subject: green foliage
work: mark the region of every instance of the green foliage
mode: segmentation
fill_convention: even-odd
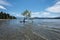
[[[0,12],[0,19],[16,19],[16,17],[12,16],[11,17],[8,13],[2,12]]]
[[[22,14],[23,16],[27,17],[31,17],[31,11],[25,10]]]

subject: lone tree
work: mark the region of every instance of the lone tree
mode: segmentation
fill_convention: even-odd
[[[31,11],[25,10],[22,14],[24,17],[23,22],[25,22],[25,19],[29,19],[31,16]]]

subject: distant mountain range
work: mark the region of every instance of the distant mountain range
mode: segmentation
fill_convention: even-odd
[[[34,17],[29,19],[60,19],[60,17],[54,17],[52,18],[48,17],[42,18],[44,17]],[[17,17],[17,19],[23,19],[25,17]]]
[[[54,18],[46,17],[47,18],[40,17],[42,18],[38,17],[34,17],[33,19],[60,19],[60,17],[52,17]]]

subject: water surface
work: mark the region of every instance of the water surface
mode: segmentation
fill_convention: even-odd
[[[35,19],[31,21],[29,20],[30,21],[26,21],[26,23],[19,22],[23,20],[19,19],[15,19],[13,20],[0,20],[0,39],[3,40],[60,40],[60,19]],[[33,22],[32,23],[32,21],[33,21]]]

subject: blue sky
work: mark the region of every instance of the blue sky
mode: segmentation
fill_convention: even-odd
[[[31,11],[32,15],[30,16],[35,17],[53,17],[60,16],[60,0],[0,0],[0,11],[8,12],[10,15],[15,15],[13,16],[21,17],[22,16],[21,13],[25,10],[27,9]]]

